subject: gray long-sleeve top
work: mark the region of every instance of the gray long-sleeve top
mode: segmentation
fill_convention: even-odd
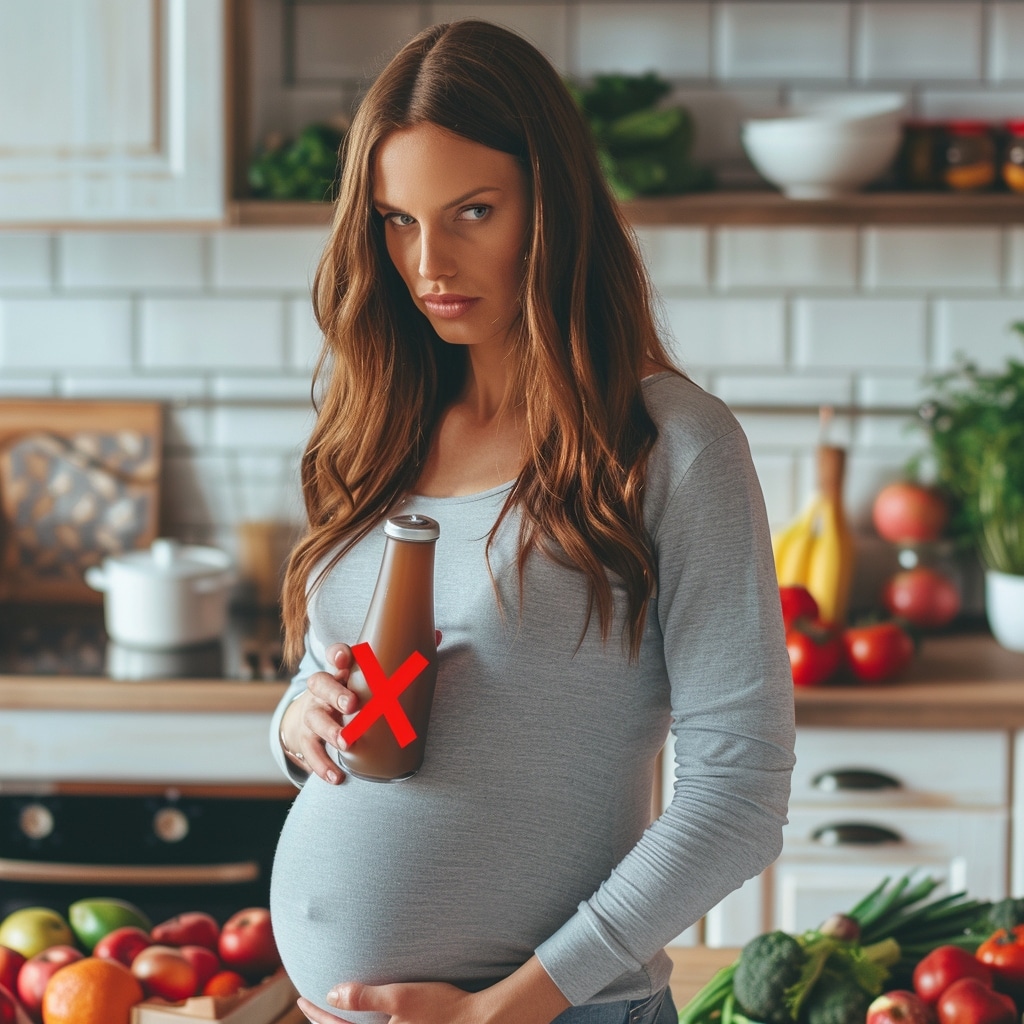
[[[491,551],[491,582],[483,547],[509,488],[452,498],[410,496],[400,509],[429,515],[440,522],[435,574],[436,625],[442,632],[437,685],[423,769],[408,781],[389,785],[348,778],[339,786],[297,776],[285,761],[277,738],[280,718],[311,672],[323,668],[326,645],[357,640],[383,554],[384,534],[377,530],[353,549],[312,598],[306,656],[273,718],[270,743],[283,768],[301,788],[282,833],[272,876],[271,911],[285,967],[301,992],[322,1007],[329,987],[340,981],[444,980],[474,990],[507,976],[534,953],[572,1004],[642,997],[668,984],[671,964],[662,947],[779,854],[794,756],[792,685],[763,500],[742,430],[724,404],[685,379],[664,372],[644,381],[645,399],[660,433],[650,461],[643,509],[657,558],[658,592],[650,610],[638,661],[630,663],[621,640],[623,589],[613,580],[617,617],[609,641],[602,643],[595,615],[581,644],[587,593],[581,575],[539,555],[528,559],[520,611],[515,564],[518,518],[506,520]],[[667,809],[650,824],[650,796],[657,757],[670,729],[674,738],[675,784]],[[369,1024],[381,1015],[349,1015]]]

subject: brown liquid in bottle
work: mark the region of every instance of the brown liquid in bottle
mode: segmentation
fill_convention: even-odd
[[[416,731],[416,739],[402,748],[385,716],[380,717],[338,757],[343,769],[357,778],[383,782],[400,781],[414,775],[422,765],[437,668],[433,597],[434,546],[439,534],[438,522],[423,515],[407,514],[389,518],[384,527],[387,540],[379,574],[359,642],[368,642],[386,677],[390,678],[415,651],[427,659],[427,664],[396,699]],[[360,697],[360,711],[374,696],[361,669],[355,665],[347,685]],[[345,724],[357,716],[348,716]]]

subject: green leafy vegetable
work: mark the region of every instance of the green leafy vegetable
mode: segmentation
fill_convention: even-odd
[[[275,138],[270,139],[250,163],[248,178],[253,195],[260,198],[287,200],[329,201],[335,197],[340,170],[338,153],[346,132],[336,125],[318,123],[307,126],[296,139],[289,142]]]
[[[794,935],[778,930],[757,937],[744,946],[737,961],[720,970],[680,1011],[679,1024],[750,1024],[751,1020],[768,1024],[863,1024],[864,1012],[871,999],[887,988],[908,987],[913,967],[931,948],[952,943],[973,951],[991,931],[991,903],[969,899],[963,892],[930,899],[940,881],[906,875],[893,882],[887,877],[842,917],[851,919],[838,929],[832,917],[819,929]]]
[[[685,107],[657,105],[670,92],[670,85],[653,72],[640,76],[614,74],[597,76],[587,88],[569,82],[569,88],[586,117],[593,133],[605,175],[619,199],[628,199],[643,195],[665,195],[710,188],[714,182],[711,171],[693,162],[694,125],[690,113]]]

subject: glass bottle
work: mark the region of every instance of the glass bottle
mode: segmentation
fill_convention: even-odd
[[[386,541],[379,574],[358,643],[368,644],[384,676],[376,679],[371,669],[371,686],[366,677],[366,656],[354,666],[347,686],[361,698],[358,712],[345,718],[344,734],[374,703],[374,691],[382,691],[382,678],[391,679],[409,658],[419,654],[426,663],[397,697],[397,707],[387,695],[378,693],[376,708],[380,715],[338,756],[342,768],[355,777],[371,781],[388,782],[404,780],[415,774],[422,764],[437,670],[437,653],[434,620],[433,579],[435,543],[440,534],[437,521],[419,514],[404,514],[389,518],[384,525]],[[401,737],[404,716],[416,735],[403,746]]]
[[[907,121],[903,127],[903,138],[897,161],[897,179],[900,186],[907,189],[926,190],[935,190],[943,187],[942,170],[940,159],[943,131],[941,126],[932,121]]]
[[[996,149],[990,126],[984,121],[953,121],[948,124],[943,178],[947,186],[955,191],[978,191],[990,188],[996,180]]]

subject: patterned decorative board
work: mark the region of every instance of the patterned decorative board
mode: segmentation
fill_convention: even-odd
[[[0,400],[0,601],[102,601],[102,595],[85,585],[83,571],[111,554],[147,546],[157,534],[162,450],[162,411],[159,403],[49,400]]]

